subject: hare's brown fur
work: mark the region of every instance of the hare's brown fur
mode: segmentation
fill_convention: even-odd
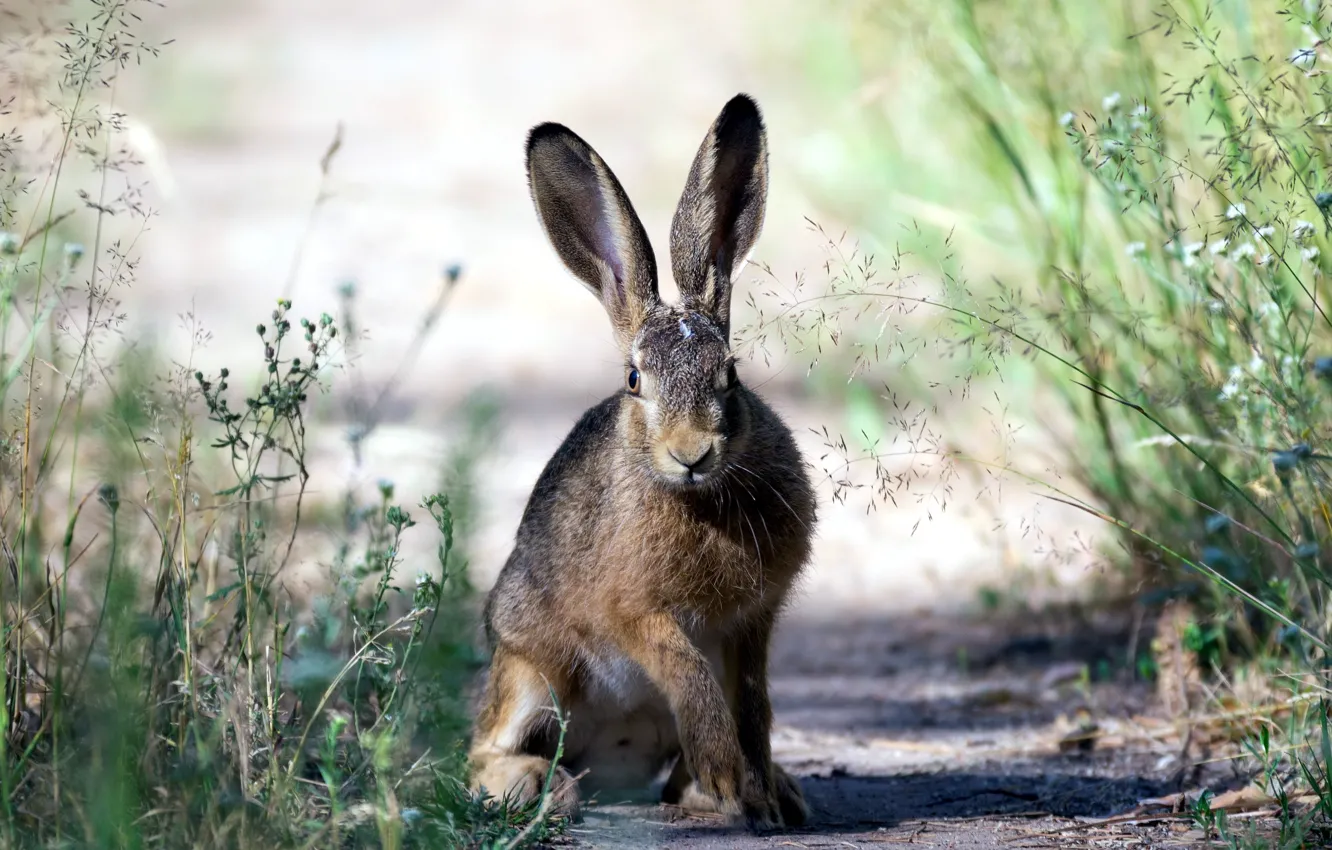
[[[529,175],[541,220],[566,265],[604,302],[625,357],[628,387],[585,413],[538,479],[517,532],[516,545],[488,600],[485,620],[494,654],[472,749],[474,784],[493,794],[531,798],[541,791],[555,753],[558,728],[552,710],[552,695],[570,720],[554,792],[565,811],[576,809],[579,787],[645,788],[656,774],[677,760],[662,796],[689,809],[717,812],[764,827],[802,823],[808,813],[798,784],[771,761],[767,661],[770,631],[808,554],[816,510],[812,490],[792,435],[772,409],[738,381],[728,344],[731,275],[749,252],[761,226],[766,185],[766,148],[761,120],[752,101],[740,95],[724,108],[697,156],[672,228],[672,262],[684,301],[677,307],[657,299],[655,260],[637,218],[609,168],[581,139],[559,125],[541,125],[528,140]]]

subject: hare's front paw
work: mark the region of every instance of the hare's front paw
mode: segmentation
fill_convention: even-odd
[[[767,781],[761,780],[756,772],[748,774],[744,798],[744,805],[747,823],[753,830],[765,830],[804,826],[808,818],[809,811],[798,782],[782,768],[773,764]]]
[[[739,822],[743,811],[739,798],[735,794],[725,795],[707,790],[696,780],[691,780],[679,794],[678,799],[665,799],[669,804],[677,805],[689,814],[720,815],[728,822]]]
[[[745,821],[749,828],[756,831],[765,831],[782,829],[785,825],[778,800],[772,795],[759,792],[746,795],[743,806],[744,810]]]
[[[801,827],[807,822],[810,811],[798,781],[780,766],[774,764],[774,789],[783,822],[787,827]]]
[[[510,804],[523,805],[539,798],[544,790],[551,766],[550,761],[536,756],[514,756],[495,757],[477,772],[472,782],[474,790],[483,790],[495,800],[507,800]],[[550,790],[552,797],[552,812],[572,818],[577,816],[579,797],[576,779],[563,767],[556,767]]]
[[[703,758],[696,775],[687,767],[683,755],[663,790],[663,802],[678,806],[687,812],[697,814],[715,814],[723,816],[728,822],[739,822],[744,811],[741,801],[741,772],[738,765],[732,768],[727,766],[727,759]]]
[[[743,795],[738,798],[707,790],[695,779],[686,785],[676,798],[674,794],[667,795],[666,802],[675,803],[690,814],[719,814],[729,823],[738,825],[742,823],[757,831],[780,829],[784,824],[782,807],[778,797],[765,793],[753,783],[748,784]]]

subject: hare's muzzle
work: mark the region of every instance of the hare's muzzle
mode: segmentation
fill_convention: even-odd
[[[708,433],[692,432],[672,434],[668,439],[663,439],[654,455],[655,466],[660,474],[681,484],[699,484],[718,467],[722,452],[721,437]]]

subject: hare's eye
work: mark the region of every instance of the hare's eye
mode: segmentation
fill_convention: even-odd
[[[629,393],[635,395],[639,394],[641,386],[641,377],[638,369],[629,368],[626,378],[626,387]]]

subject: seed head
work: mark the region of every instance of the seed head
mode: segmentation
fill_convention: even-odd
[[[1317,53],[1315,49],[1311,47],[1304,47],[1295,49],[1290,56],[1288,61],[1293,65],[1301,70],[1307,71],[1313,68],[1317,59]]]
[[[108,483],[104,483],[98,489],[98,497],[106,505],[113,515],[117,512],[119,505],[118,489],[112,484]]]
[[[1273,466],[1278,476],[1284,479],[1288,477],[1293,470],[1297,467],[1300,459],[1294,451],[1278,451],[1273,456]]]

